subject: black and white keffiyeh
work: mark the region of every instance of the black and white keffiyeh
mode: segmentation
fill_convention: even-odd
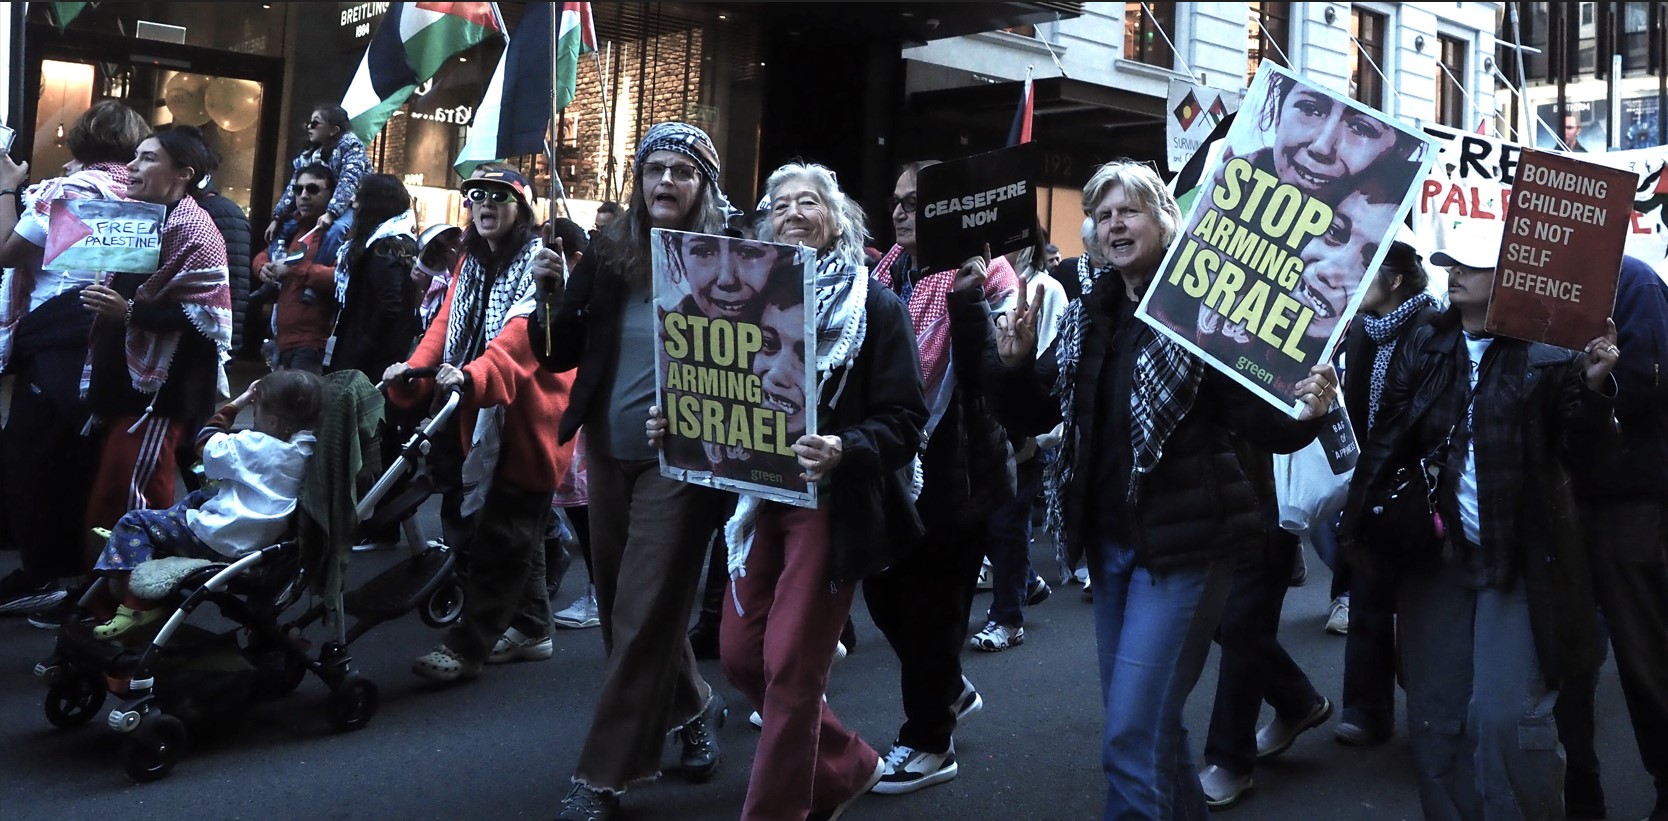
[[[485,282],[486,273],[478,258],[473,255],[467,257],[453,285],[453,293],[443,352],[443,361],[460,368],[478,357],[512,318],[530,314],[535,307],[536,282],[531,273],[532,261],[543,247],[542,241],[535,236],[521,250],[513,261],[490,283]]]
[[[1165,442],[1192,407],[1205,371],[1200,361],[1171,339],[1155,332],[1137,354],[1135,384],[1130,400],[1131,418],[1132,471],[1126,496],[1133,501],[1139,477],[1153,470],[1161,458]],[[1085,308],[1097,282],[1111,269],[1092,269],[1085,255],[1078,260],[1078,277],[1082,295],[1071,303],[1062,317],[1056,339],[1058,374],[1052,393],[1059,399],[1063,433],[1060,456],[1047,467],[1044,478],[1045,528],[1063,544],[1064,530],[1063,498],[1079,456],[1075,406],[1075,394],[1083,334],[1090,321]]]
[[[1408,300],[1383,317],[1361,315],[1366,333],[1375,346],[1374,358],[1371,367],[1367,425],[1369,430],[1374,423],[1385,384],[1389,365],[1396,348],[1402,326],[1422,309],[1436,302],[1430,294],[1421,292]]]
[[[866,267],[854,263],[833,249],[818,260],[814,285],[816,336],[817,395],[820,401],[829,382],[839,371],[839,382],[826,404],[831,407],[837,402],[866,337],[866,301],[870,279]],[[728,574],[734,579],[746,576],[745,565],[753,542],[757,518],[766,498],[744,493],[739,496],[736,510],[725,526]],[[736,612],[741,613],[740,601],[735,599]]]

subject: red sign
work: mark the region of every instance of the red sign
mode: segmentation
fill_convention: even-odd
[[[1485,326],[1488,332],[1580,350],[1593,339],[1604,334],[1614,306],[1624,245],[1630,226],[1637,175],[1631,171],[1606,167],[1566,155],[1527,149],[1522,153],[1506,216],[1506,225]]]

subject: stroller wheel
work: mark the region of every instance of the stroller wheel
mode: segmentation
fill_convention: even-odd
[[[49,688],[43,708],[47,719],[54,727],[65,728],[83,725],[96,715],[105,702],[108,691],[102,676],[94,674],[79,674],[54,684]]]
[[[185,750],[188,739],[184,725],[178,718],[158,712],[153,712],[145,717],[141,723],[125,740],[121,754],[124,770],[131,779],[140,783],[156,781],[169,774]]]
[[[327,718],[332,728],[342,732],[356,730],[365,726],[376,713],[379,702],[379,691],[374,682],[356,674],[350,674],[329,697]]]
[[[463,610],[465,594],[461,580],[454,577],[435,590],[422,604],[419,609],[419,615],[423,622],[433,628],[439,629],[447,627],[457,621]]]

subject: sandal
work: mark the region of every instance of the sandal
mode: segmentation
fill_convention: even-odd
[[[107,622],[93,628],[93,636],[100,640],[108,641],[121,638],[136,629],[156,622],[165,614],[159,609],[136,610],[120,604],[115,615]]]

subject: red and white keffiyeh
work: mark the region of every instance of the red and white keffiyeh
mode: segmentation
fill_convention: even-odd
[[[953,288],[957,270],[951,269],[930,274],[916,281],[909,294],[906,306],[916,338],[926,395],[932,397],[948,371],[950,334],[947,297]],[[984,297],[994,310],[1004,307],[1003,303],[1017,294],[1018,276],[1004,257],[997,257],[990,264],[983,290]],[[875,266],[875,277],[889,289],[895,289],[894,271],[902,258],[907,265],[909,259],[900,245],[894,245]]]

